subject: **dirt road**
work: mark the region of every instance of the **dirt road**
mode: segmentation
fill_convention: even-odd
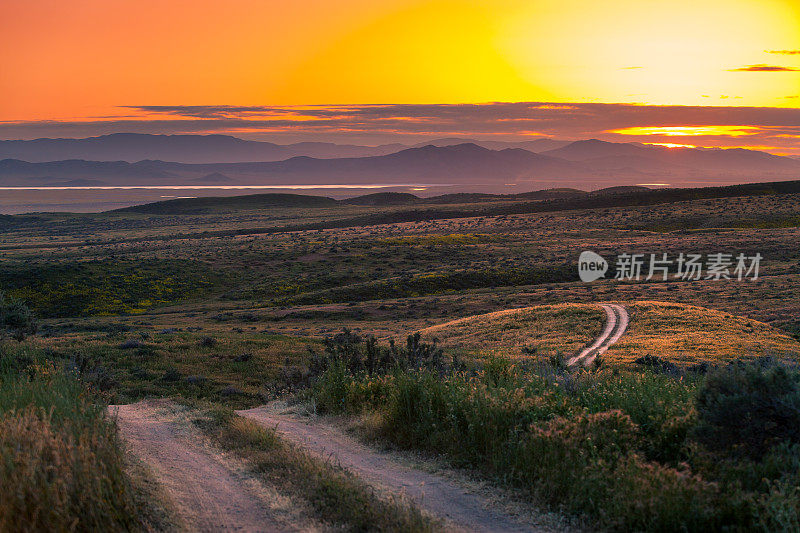
[[[376,450],[360,443],[337,428],[316,417],[305,417],[281,412],[269,406],[237,412],[267,427],[275,428],[282,437],[321,457],[329,458],[356,474],[368,483],[385,491],[404,494],[418,507],[446,521],[450,529],[462,531],[496,532],[541,531],[556,531],[552,528],[522,523],[492,507],[493,503],[488,498],[470,491],[464,486],[444,476],[420,470],[404,464],[390,454]]]
[[[286,531],[272,519],[264,502],[249,489],[243,479],[210,452],[181,433],[180,428],[169,416],[169,403],[161,401],[144,401],[134,404],[109,407],[112,414],[116,413],[121,435],[134,455],[147,464],[172,501],[181,526],[187,531],[211,532],[230,531],[263,532]]]
[[[627,310],[622,306],[615,304],[603,304],[602,307],[606,314],[606,324],[600,335],[596,338],[592,344],[567,361],[567,366],[572,366],[578,364],[585,366],[591,365],[598,356],[602,354],[618,341],[628,328],[630,319]]]

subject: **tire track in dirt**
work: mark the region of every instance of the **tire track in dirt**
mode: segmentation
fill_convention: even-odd
[[[573,366],[580,363],[582,367],[591,365],[598,356],[603,354],[614,344],[619,340],[626,331],[628,327],[630,319],[628,312],[623,306],[616,304],[604,304],[600,306],[604,309],[606,316],[606,323],[600,335],[594,340],[592,344],[582,350],[576,355],[567,361],[567,366]]]
[[[128,444],[131,453],[147,464],[174,504],[175,512],[187,531],[209,532],[232,531],[255,532],[269,532],[286,531],[271,516],[265,504],[248,488],[240,477],[206,449],[181,437],[177,424],[163,413],[170,403],[161,401],[144,401],[134,404],[108,407],[112,415],[116,415],[121,436]]]
[[[251,419],[265,427],[275,429],[281,437],[320,457],[332,460],[354,473],[368,483],[384,491],[403,495],[411,500],[418,508],[446,521],[448,530],[489,532],[554,531],[554,529],[524,524],[492,508],[492,503],[486,498],[471,492],[461,485],[446,477],[407,466],[390,455],[362,444],[335,427],[318,419],[277,412],[268,405],[236,413]]]

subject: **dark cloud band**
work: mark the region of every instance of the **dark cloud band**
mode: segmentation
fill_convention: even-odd
[[[800,153],[800,108],[778,108],[690,106],[659,106],[624,104],[527,102],[497,102],[481,104],[417,104],[298,106],[242,106],[220,105],[196,106],[168,106],[158,105],[124,106],[120,117],[81,121],[0,122],[0,139],[65,136],[82,137],[117,132],[146,133],[220,133],[272,140],[343,140],[374,144],[446,136],[517,139],[544,136],[567,139],[598,138],[609,140],[666,140],[655,135],[639,137],[612,133],[629,128],[699,126],[727,126],[747,128],[747,133],[734,139],[724,133],[703,135],[702,146],[774,146]]]
[[[733,69],[730,71],[739,72],[796,72],[800,71],[800,69],[797,69],[789,67],[761,64],[756,65],[752,65]]]

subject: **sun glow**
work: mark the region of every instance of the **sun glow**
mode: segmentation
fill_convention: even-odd
[[[367,144],[391,142],[390,135],[487,137],[628,138],[671,145],[774,145],[796,154],[796,121],[756,113],[692,118],[671,106],[713,109],[768,107],[796,111],[800,76],[800,55],[774,52],[797,50],[800,33],[799,0],[604,0],[306,0],[294,3],[275,0],[147,0],[112,2],[105,0],[14,0],[0,3],[0,61],[5,75],[0,75],[0,138],[75,137],[117,132],[160,133],[220,133],[269,140],[330,136],[351,137]],[[494,103],[527,103],[539,113],[491,112]],[[432,113],[418,109],[406,116],[398,104],[455,106]],[[347,106],[381,104],[390,106],[349,117]],[[643,115],[624,109],[581,108],[598,104],[623,104],[642,108]],[[198,108],[194,114],[158,110],[177,107]]]
[[[612,133],[624,135],[645,136],[653,135],[671,137],[714,136],[723,136],[736,137],[752,135],[760,131],[760,128],[749,126],[669,126],[667,127],[632,127],[615,130],[611,130],[607,133]]]
[[[689,144],[664,143],[642,143],[647,145],[658,146],[670,148],[697,148],[697,146]]]

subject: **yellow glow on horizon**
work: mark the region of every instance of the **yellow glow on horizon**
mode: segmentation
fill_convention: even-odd
[[[669,126],[667,127],[632,127],[615,130],[610,130],[609,133],[641,136],[654,135],[671,137],[692,136],[724,136],[737,137],[751,135],[757,133],[761,129],[751,126]]]
[[[643,143],[643,144],[655,146],[660,146],[670,148],[697,148],[697,146],[689,144],[664,143]]]

